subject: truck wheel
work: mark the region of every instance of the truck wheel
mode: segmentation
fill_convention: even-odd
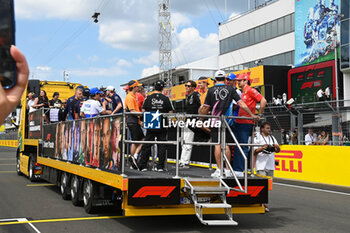
[[[37,180],[35,178],[34,169],[35,171],[35,166],[34,162],[32,158],[30,158],[29,161],[29,167],[28,171],[29,175],[29,180],[33,182],[33,181]]]
[[[96,185],[90,180],[86,180],[84,181],[83,192],[83,202],[86,213],[91,214],[97,211],[95,206],[93,206],[93,202],[95,193],[95,187]]]
[[[64,200],[68,200],[70,197],[70,189],[68,185],[69,181],[69,180],[68,176],[66,172],[63,172],[61,176],[60,188],[62,196],[62,197]]]
[[[74,206],[78,206],[82,204],[81,203],[79,196],[80,196],[80,182],[78,176],[74,175],[71,180],[71,188],[70,190],[72,203]]]
[[[23,175],[22,174],[22,172],[20,170],[20,156],[18,152],[17,151],[16,162],[16,171],[19,176]]]

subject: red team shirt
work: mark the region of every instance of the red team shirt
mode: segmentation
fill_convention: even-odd
[[[260,100],[264,97],[256,90],[248,85],[243,89],[242,93],[241,100],[249,107],[250,111],[254,114],[256,110],[256,103],[261,101]],[[241,119],[236,119],[236,122],[242,124],[254,124],[254,122],[253,120]],[[241,108],[239,110],[238,116],[242,116],[251,117],[250,114],[245,111]]]

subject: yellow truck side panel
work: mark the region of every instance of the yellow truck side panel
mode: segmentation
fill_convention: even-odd
[[[73,174],[104,184],[117,188],[123,191],[128,189],[127,188],[128,179],[124,178],[120,175],[107,172],[92,168],[85,167],[67,162],[56,160],[48,158],[38,157],[37,160],[38,163],[44,165],[51,167]]]
[[[24,156],[21,152],[20,154],[20,171],[27,176],[29,176],[28,168],[29,166],[28,167],[29,163],[29,156],[25,155]]]

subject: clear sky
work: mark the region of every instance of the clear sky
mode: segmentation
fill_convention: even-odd
[[[98,87],[110,85],[114,85],[119,93],[122,93],[118,86],[132,79],[138,79],[156,72],[158,68],[158,0],[15,0],[16,28],[16,44],[28,59],[31,72],[30,78],[44,80],[63,80],[63,70],[68,73],[70,82],[79,82],[90,87]],[[225,0],[172,0],[170,10],[172,14],[172,23],[175,29],[173,33],[173,66],[177,66],[206,57],[218,54],[217,24],[225,19]],[[246,11],[248,5],[247,0],[227,0],[227,17]],[[99,23],[94,23],[91,17],[95,11],[100,12]]]

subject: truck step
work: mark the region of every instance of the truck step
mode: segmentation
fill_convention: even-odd
[[[230,204],[224,203],[197,203],[196,206],[203,208],[231,208],[232,206]]]
[[[193,191],[196,193],[219,193],[228,192],[227,188],[222,186],[193,186]]]
[[[206,225],[227,225],[236,226],[239,224],[236,221],[232,220],[201,220],[202,223]]]

